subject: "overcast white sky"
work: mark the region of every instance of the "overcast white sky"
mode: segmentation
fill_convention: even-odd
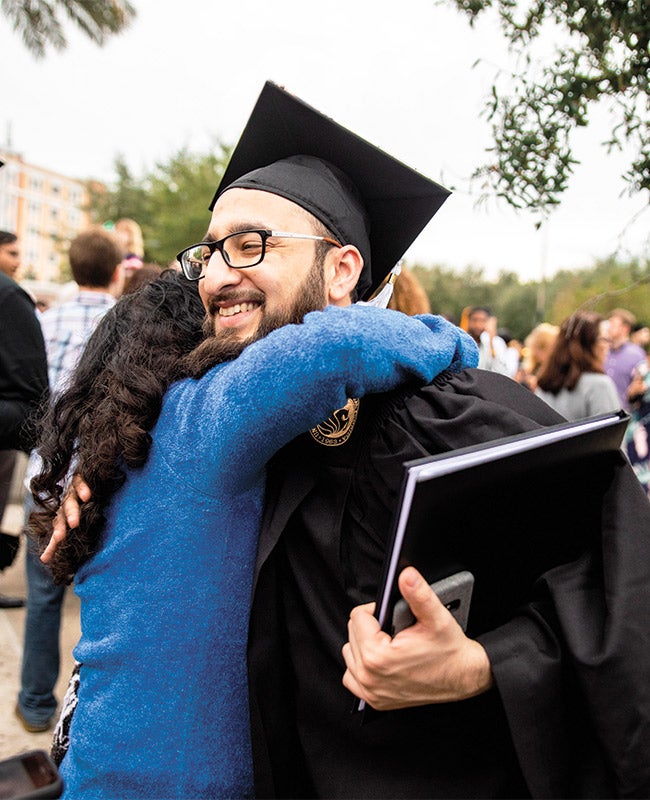
[[[136,175],[185,146],[203,153],[216,138],[235,143],[265,80],[270,79],[421,172],[456,190],[407,254],[407,262],[440,263],[460,269],[468,265],[483,267],[491,278],[501,269],[515,270],[524,281],[561,269],[586,267],[616,251],[621,258],[649,255],[648,214],[644,197],[628,198],[621,176],[627,161],[598,147],[607,136],[608,117],[594,114],[594,124],[577,138],[576,154],[582,161],[561,206],[543,231],[535,231],[533,217],[493,203],[478,209],[467,179],[490,143],[489,124],[479,116],[496,71],[511,66],[493,19],[472,28],[461,14],[432,0],[331,0],[321,5],[302,0],[238,0],[231,2],[133,0],[139,18],[127,32],[100,49],[70,29],[70,48],[36,61],[0,18],[0,78],[3,89],[0,116],[0,141],[5,146],[10,133],[12,146],[28,161],[71,176],[112,181],[114,156],[121,152]]]

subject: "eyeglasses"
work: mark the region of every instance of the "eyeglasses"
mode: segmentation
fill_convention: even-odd
[[[217,249],[228,266],[236,269],[252,267],[262,262],[265,256],[267,241],[270,237],[301,239],[326,242],[332,246],[341,247],[340,243],[330,238],[321,236],[268,230],[247,230],[228,235],[220,240],[212,242],[202,242],[192,245],[176,255],[185,276],[188,280],[198,280],[204,276],[211,257]]]

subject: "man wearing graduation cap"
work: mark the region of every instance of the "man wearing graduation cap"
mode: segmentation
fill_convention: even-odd
[[[648,709],[635,711],[623,722],[596,720],[593,728],[583,723],[585,708],[616,717],[616,696],[643,684],[636,659],[647,652],[647,627],[639,645],[615,641],[630,618],[629,575],[618,578],[623,599],[606,610],[588,611],[589,634],[567,632],[580,613],[576,604],[562,601],[567,582],[590,581],[588,607],[603,601],[608,564],[596,578],[587,567],[576,567],[564,581],[548,577],[548,592],[500,630],[487,632],[478,642],[467,638],[413,569],[403,574],[400,588],[421,622],[419,631],[391,644],[365,608],[355,610],[343,656],[348,617],[352,608],[374,600],[404,461],[556,423],[561,418],[514,382],[492,373],[469,370],[458,375],[444,373],[422,390],[405,389],[356,402],[285,448],[270,466],[266,516],[259,545],[249,643],[249,671],[252,727],[258,795],[337,797],[557,796],[648,791]],[[191,267],[192,247],[180,256],[188,277],[202,276],[200,290],[217,334],[245,341],[299,300],[315,307],[369,296],[446,199],[449,193],[272,84],[266,85],[215,194],[207,237],[209,255]],[[627,512],[649,523],[648,503],[634,487],[634,477],[623,464],[615,486]],[[341,682],[345,671],[345,686],[379,708],[388,709],[363,726],[351,712],[351,696]],[[629,552],[639,547],[643,522],[627,529]],[[602,660],[601,686],[597,688],[585,662]],[[308,269],[314,246],[324,253],[322,271]],[[258,237],[247,266],[248,229]],[[567,659],[576,665],[570,679],[566,676]],[[317,244],[293,236],[322,236]],[[610,663],[607,649],[617,650]]]
[[[499,628],[468,639],[413,568],[401,574],[400,589],[419,622],[392,640],[378,629],[368,604],[374,601],[404,461],[542,427],[562,421],[550,408],[508,378],[476,369],[441,373],[430,386],[356,400],[282,450],[269,465],[266,508],[258,550],[249,633],[249,695],[257,797],[489,797],[642,796],[650,791],[650,714],[642,686],[647,683],[649,586],[647,549],[650,509],[633,474],[621,457],[609,488],[593,550],[573,563],[544,575],[529,604]],[[204,241],[178,254],[186,276],[197,280],[216,338],[245,345],[280,324],[295,310],[345,304],[371,294],[444,201],[448,193],[272,84],[266,84],[213,200],[211,221]],[[364,725],[351,711],[353,694],[382,710]]]

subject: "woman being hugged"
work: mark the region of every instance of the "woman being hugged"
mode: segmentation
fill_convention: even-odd
[[[301,324],[286,324],[234,355],[213,336],[188,356],[162,361],[161,353],[170,344],[159,336],[150,301],[162,282],[155,280],[130,297],[131,306],[118,303],[91,338],[69,391],[56,401],[42,449],[45,468],[32,487],[46,510],[41,517],[41,540],[45,543],[60,500],[61,484],[72,466],[89,484],[93,499],[83,505],[80,524],[57,550],[53,567],[59,579],[75,575],[75,589],[81,600],[82,635],[74,655],[81,664],[78,702],[70,729],[70,746],[60,766],[68,798],[167,798],[250,797],[253,791],[246,662],[249,609],[268,458],[296,435],[320,423],[353,397],[387,390],[404,382],[427,383],[442,370],[475,364],[476,350],[462,333],[439,317],[416,319],[370,306],[333,307],[306,314]],[[179,316],[172,303],[155,306],[175,323]],[[201,335],[195,322],[185,351]]]

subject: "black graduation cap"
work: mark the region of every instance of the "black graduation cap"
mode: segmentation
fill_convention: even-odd
[[[220,194],[233,186],[266,190],[287,197],[310,211],[331,230],[342,244],[355,244],[363,254],[365,267],[357,288],[361,296],[377,288],[450,194],[448,190],[405,165],[271,82],[266,82],[220,182],[210,207],[212,209]],[[313,157],[328,163],[317,162]]]

